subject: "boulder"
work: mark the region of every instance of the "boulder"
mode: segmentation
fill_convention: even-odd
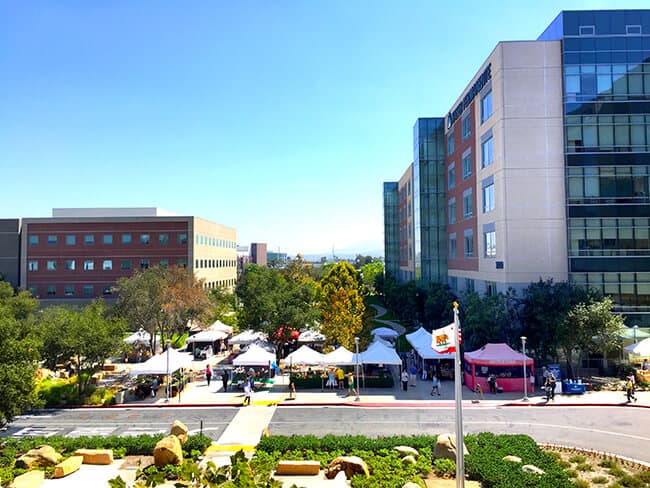
[[[188,437],[188,429],[186,425],[178,420],[174,420],[170,433],[170,435],[175,435],[180,440],[181,444],[185,443]]]
[[[336,477],[339,472],[343,471],[349,480],[354,474],[362,474],[368,477],[370,476],[367,464],[359,456],[341,456],[334,459],[325,470],[325,475],[327,479],[332,479]]]
[[[508,455],[503,458],[504,462],[505,461],[520,463],[522,462],[522,459],[520,457],[511,455]]]
[[[402,463],[405,464],[416,464],[417,462],[414,456],[410,455],[409,455],[402,458]]]
[[[114,460],[113,453],[113,449],[78,449],[75,454],[83,457],[83,464],[96,465],[108,465],[112,464]]]
[[[43,445],[36,448],[32,449],[20,457],[16,460],[15,467],[23,469],[31,469],[35,467],[48,467],[53,466],[60,462],[61,456],[50,445]]]
[[[400,453],[402,456],[406,456],[410,455],[416,458],[420,457],[419,456],[419,452],[415,449],[411,447],[407,446],[395,446],[393,449]]]
[[[53,478],[62,478],[76,471],[80,468],[83,461],[83,456],[71,456],[55,466],[53,474]]]
[[[38,488],[43,484],[45,475],[44,471],[38,470],[33,470],[24,473],[14,478],[14,480],[9,484],[9,488]]]
[[[303,461],[297,460],[279,460],[276,472],[277,475],[317,475],[320,471],[320,461],[305,460]]]
[[[433,455],[434,458],[443,458],[450,459],[455,461],[456,457],[456,436],[452,434],[440,434],[437,439],[436,446],[435,444]],[[466,446],[463,443],[463,454],[467,456],[468,452]]]
[[[169,435],[160,440],[155,446],[153,454],[156,467],[161,468],[167,465],[181,465],[183,460],[183,455],[180,440],[174,435]]]
[[[416,483],[412,482],[408,482],[401,487],[403,488],[421,488],[419,487],[421,486]]]
[[[539,475],[544,475],[545,471],[533,465],[523,465],[522,468],[523,471]]]

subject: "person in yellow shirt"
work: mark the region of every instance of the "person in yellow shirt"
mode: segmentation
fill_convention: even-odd
[[[340,390],[345,389],[344,381],[345,377],[343,370],[339,367],[336,371],[336,377],[338,384],[338,389]]]

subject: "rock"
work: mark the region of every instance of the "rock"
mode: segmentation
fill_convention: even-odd
[[[188,429],[186,425],[178,420],[174,420],[170,433],[171,435],[175,435],[183,445],[186,441],[188,436]]]
[[[420,488],[420,486],[416,483],[412,482],[408,482],[401,487],[403,488]]]
[[[367,464],[359,456],[341,456],[334,459],[325,470],[325,475],[327,479],[333,479],[341,471],[345,472],[347,479],[349,479],[356,474],[362,474],[368,477],[370,476]]]
[[[79,470],[83,461],[83,456],[71,456],[55,466],[53,476],[53,478],[61,478]]]
[[[277,475],[317,475],[320,471],[320,461],[305,460],[303,461],[297,460],[279,460],[276,472]]]
[[[503,458],[504,461],[508,461],[512,462],[521,463],[522,461],[522,459],[520,457],[511,455],[508,455]]]
[[[153,454],[156,467],[161,468],[167,465],[178,465],[182,464],[183,458],[182,450],[180,440],[174,435],[169,435],[160,440],[155,446]]]
[[[443,458],[450,459],[455,461],[456,457],[456,439],[455,435],[451,434],[440,434],[437,439],[436,446],[435,444],[433,455],[434,458]],[[466,446],[463,443],[463,454],[467,456],[468,452]]]
[[[523,471],[540,475],[544,475],[545,471],[533,465],[523,465],[522,468]]]
[[[9,488],[38,488],[43,484],[44,480],[44,471],[38,470],[32,470],[15,477],[11,484],[10,483]]]
[[[419,452],[415,449],[411,447],[407,446],[395,446],[393,449],[400,453],[401,455],[406,456],[411,455],[416,458],[420,457],[419,456]]]
[[[96,465],[108,465],[112,464],[114,460],[113,453],[113,449],[78,449],[75,454],[83,457],[83,464]]]
[[[409,455],[402,458],[402,463],[405,464],[416,464],[417,462],[414,456],[410,455]]]
[[[56,452],[51,446],[43,445],[29,451],[16,460],[15,467],[23,469],[31,469],[35,467],[48,467],[53,466],[60,462],[62,456]]]

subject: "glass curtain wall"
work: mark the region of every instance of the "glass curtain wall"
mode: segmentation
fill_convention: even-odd
[[[384,218],[384,234],[385,272],[387,276],[391,276],[396,279],[399,275],[399,215],[398,182],[385,182],[383,190]]]

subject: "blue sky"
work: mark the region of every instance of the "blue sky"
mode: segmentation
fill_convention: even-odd
[[[499,40],[535,39],[562,9],[648,8],[648,1],[532,1],[466,2],[349,0],[303,1],[79,1],[0,0],[0,165],[3,184],[0,217],[49,217],[52,207],[119,207],[156,206],[184,215],[194,215],[237,228],[239,243],[267,242],[270,249],[293,253],[369,252],[383,249],[382,182],[397,180],[412,159],[412,127],[417,117],[444,116]]]

